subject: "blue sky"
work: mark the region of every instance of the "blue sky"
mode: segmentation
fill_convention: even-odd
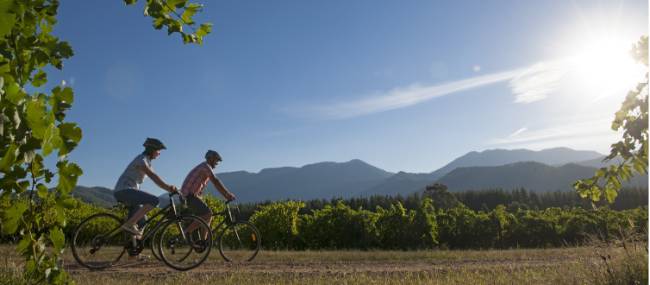
[[[179,38],[151,28],[151,21],[142,15],[142,4],[126,7],[121,0],[106,1],[62,1],[55,33],[72,44],[76,55],[65,63],[64,71],[50,73],[50,86],[64,81],[75,89],[76,101],[68,119],[78,122],[84,130],[83,141],[71,157],[85,169],[80,185],[112,187],[125,166],[140,150],[145,137],[159,137],[169,148],[154,163],[154,169],[167,181],[179,186],[187,171],[202,160],[203,153],[209,148],[219,151],[225,159],[216,172],[240,170],[255,171],[268,167],[297,166],[322,161],[346,161],[357,158],[388,171],[429,172],[470,151],[500,148],[540,149],[561,146],[605,152],[617,135],[607,128],[626,91],[642,72],[609,52],[624,50],[648,31],[648,1],[234,1],[205,1],[204,10],[196,19],[214,23],[213,31],[201,46],[183,45]],[[150,181],[144,189],[154,190]]]

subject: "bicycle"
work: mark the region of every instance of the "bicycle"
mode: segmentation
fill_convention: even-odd
[[[125,221],[110,213],[101,213],[93,215],[85,219],[75,228],[71,244],[73,256],[79,264],[92,270],[99,270],[114,266],[126,252],[132,256],[137,256],[144,250],[146,241],[151,238],[150,247],[155,257],[176,270],[183,271],[197,267],[206,260],[210,253],[212,245],[212,233],[209,225],[202,218],[192,215],[180,214],[174,202],[173,196],[179,192],[169,193],[170,204],[161,210],[143,224],[143,235],[141,239],[136,239],[133,235],[122,230],[121,226]],[[190,233],[184,231],[192,222],[197,222],[199,227]],[[208,235],[206,239],[202,238],[204,234]]]
[[[239,220],[233,216],[230,206],[232,200],[225,203],[225,210],[221,212],[213,214],[213,219],[216,217],[223,217],[223,221],[213,228],[213,236],[217,236],[217,241],[219,252],[223,259],[229,262],[237,262],[252,261],[258,253],[261,247],[261,237],[257,228],[251,223],[245,220]]]

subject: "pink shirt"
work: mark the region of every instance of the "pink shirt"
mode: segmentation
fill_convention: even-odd
[[[186,177],[182,185],[181,189],[181,193],[183,196],[187,196],[191,194],[196,196],[200,196],[203,190],[207,184],[213,174],[212,169],[207,163],[208,162],[203,162],[190,171]]]

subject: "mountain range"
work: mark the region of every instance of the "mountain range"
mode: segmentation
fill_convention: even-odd
[[[240,172],[228,172],[217,175],[230,190],[237,194],[238,198],[243,201],[253,201],[287,199],[310,199],[380,195],[404,195],[423,190],[427,185],[437,182],[446,184],[451,191],[458,191],[497,188],[507,189],[522,188],[539,192],[572,189],[572,184],[575,180],[592,176],[596,169],[611,163],[602,162],[604,155],[593,151],[580,151],[567,148],[552,148],[539,151],[521,149],[511,150],[497,149],[478,152],[470,152],[429,173],[409,173],[405,172],[389,173],[357,159],[340,163],[327,162],[307,165],[300,168],[276,168],[264,169],[258,173]],[[647,187],[647,175],[640,177],[636,177],[624,186],[634,186]],[[217,191],[209,183],[207,191],[218,196]],[[344,174],[337,173],[335,169],[344,169]],[[279,175],[264,175],[269,173],[276,173]]]
[[[608,164],[601,161],[606,156],[593,151],[579,151],[566,148],[554,148],[536,151],[523,149],[511,150],[498,149],[479,152],[470,152],[429,173],[410,173],[404,172],[392,173],[378,168],[358,159],[354,159],[346,162],[321,162],[298,167],[289,167],[267,168],[255,173],[244,171],[217,173],[222,182],[243,202],[251,202],[269,200],[297,199],[302,200],[340,197],[345,198],[376,195],[404,195],[423,190],[427,185],[437,182],[447,185],[451,191],[478,190],[500,188],[508,190],[522,187],[528,190],[540,192],[572,189],[572,184],[575,180],[592,176],[597,168]],[[79,187],[73,193],[85,200],[105,198],[109,189],[101,189],[96,193],[88,193],[95,188]],[[645,175],[636,177],[624,185],[629,186],[647,187],[649,178]],[[210,194],[221,197],[210,182],[206,190]],[[114,203],[114,199],[103,203],[108,205]]]

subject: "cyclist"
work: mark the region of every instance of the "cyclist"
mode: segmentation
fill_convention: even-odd
[[[160,154],[161,150],[166,149],[165,145],[159,140],[154,138],[147,138],[143,145],[145,149],[142,153],[135,157],[129,164],[119,178],[114,189],[114,196],[118,202],[121,202],[129,207],[129,219],[123,224],[121,228],[126,231],[141,239],[142,233],[136,224],[144,222],[144,218],[147,213],[158,205],[159,201],[158,197],[141,190],[140,186],[146,176],[150,177],[156,185],[165,190],[172,193],[177,191],[177,187],[173,185],[165,183],[152,169],[151,161],[157,158]]]
[[[222,159],[220,155],[215,150],[208,150],[205,155],[205,162],[202,162],[191,170],[186,177],[181,187],[181,193],[185,198],[189,209],[196,215],[204,219],[207,224],[210,224],[212,217],[212,212],[202,198],[202,193],[209,180],[228,201],[234,200],[236,198],[234,194],[229,191],[218,178],[214,175],[213,170]],[[198,225],[196,222],[187,227],[187,232],[192,232]],[[207,236],[206,232],[203,237]]]

